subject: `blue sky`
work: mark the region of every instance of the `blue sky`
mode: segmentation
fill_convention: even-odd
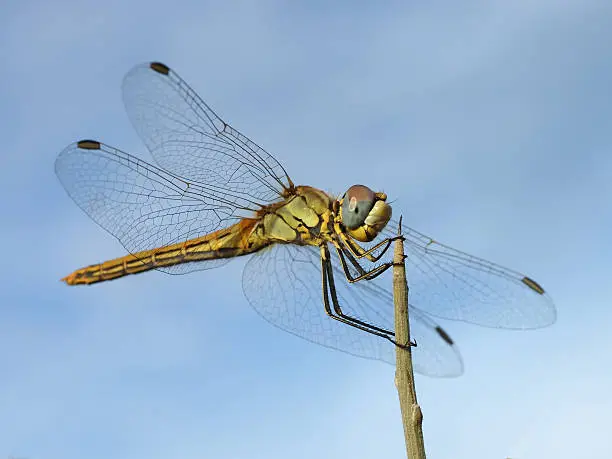
[[[122,76],[136,63],[157,59],[171,66],[223,117],[277,157],[296,181],[339,193],[356,182],[384,189],[409,225],[455,247],[526,272],[542,283],[556,302],[559,316],[555,326],[532,332],[499,331],[450,322],[443,323],[462,350],[467,372],[459,379],[439,380],[416,376],[429,458],[612,457],[609,428],[611,370],[609,364],[612,285],[609,280],[611,254],[612,112],[610,106],[612,6],[600,1],[438,2],[392,2],[374,7],[361,2],[226,2],[4,1],[0,21],[0,135],[3,140],[0,180],[4,263],[0,266],[0,455],[41,459],[353,457],[402,457],[404,446],[392,366],[356,358],[302,341],[267,324],[251,310],[240,290],[243,259],[212,271],[176,277],[154,272],[88,288],[68,288],[58,280],[76,268],[124,254],[121,245],[87,218],[66,195],[52,170],[55,157],[68,143],[90,136],[150,159],[124,113],[120,90]]]

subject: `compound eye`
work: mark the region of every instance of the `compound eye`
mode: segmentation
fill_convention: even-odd
[[[342,211],[342,221],[347,228],[351,230],[355,229],[363,225],[375,203],[376,199],[375,193],[370,189],[363,185],[352,185],[346,192],[343,198]]]

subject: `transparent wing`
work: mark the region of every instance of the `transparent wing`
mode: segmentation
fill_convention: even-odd
[[[319,248],[315,247],[277,244],[252,256],[245,267],[243,274],[243,289],[246,297],[257,313],[273,325],[307,340],[357,356],[395,364],[395,354],[394,345],[385,339],[356,329],[332,319],[326,315],[323,305]],[[418,346],[413,350],[414,370],[421,374],[440,377],[457,376],[463,372],[463,366],[459,352],[452,342],[443,339],[436,324],[419,311],[410,308],[411,337],[416,339]],[[334,275],[339,301],[344,312],[385,329],[393,330],[394,325],[392,296],[387,289],[382,287],[378,279],[349,285],[341,269],[334,267]],[[387,276],[386,281],[392,282]]]
[[[405,238],[405,244],[407,279],[410,290],[410,303],[429,315],[441,318],[466,322],[494,328],[519,329],[530,329],[548,326],[556,321],[556,309],[550,297],[544,292],[543,288],[528,276],[444,245],[413,229],[403,225],[402,231]],[[398,222],[391,219],[383,232],[383,237],[391,237],[397,234]]]
[[[82,141],[70,145],[60,153],[55,163],[56,174],[69,195],[93,220],[119,240],[126,249],[132,254],[202,236],[216,230],[236,223],[244,213],[249,213],[259,207],[243,194],[185,180],[126,153],[96,141]],[[186,263],[159,269],[174,274],[178,274],[216,267],[229,261],[229,259]]]
[[[291,187],[291,181],[278,161],[253,142],[219,118],[207,104],[172,70],[160,63],[147,63],[135,67],[126,76],[123,83],[123,95],[125,106],[131,122],[157,162],[162,168],[189,179],[228,191],[239,192],[256,201],[269,202],[276,199]]]

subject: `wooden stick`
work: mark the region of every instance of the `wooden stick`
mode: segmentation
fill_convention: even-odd
[[[408,288],[406,279],[404,245],[404,238],[398,238],[395,242],[393,264],[393,276],[395,339],[400,346],[396,346],[396,365],[395,384],[398,391],[408,459],[426,459],[422,429],[422,413],[417,401],[412,362],[408,306]],[[401,235],[401,225],[402,219],[400,216],[398,234]]]

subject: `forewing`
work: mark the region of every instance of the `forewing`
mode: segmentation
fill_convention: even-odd
[[[277,200],[290,186],[291,182],[283,168],[277,160],[245,136],[220,119],[206,103],[189,86],[175,71],[160,63],[147,63],[135,67],[126,76],[123,83],[123,96],[126,109],[132,123],[157,163],[163,168],[183,177],[228,191],[240,193],[250,200],[266,203]]]
[[[81,209],[103,228],[116,237],[131,254],[142,251],[181,242],[204,235],[237,222],[242,214],[250,212],[257,207],[239,195],[221,191],[217,188],[185,180],[126,153],[101,143],[87,140],[70,145],[59,154],[55,164],[56,174],[69,195]],[[186,263],[159,269],[173,274],[177,274],[215,267],[228,262],[224,260]]]
[[[518,272],[449,247],[413,229],[403,225],[402,231],[405,241],[407,279],[410,290],[410,303],[426,313],[440,318],[467,322],[489,327],[512,329],[529,329],[547,326],[556,321],[556,309],[551,299],[539,284],[527,276]],[[391,237],[397,235],[398,221],[391,220],[383,232],[383,237]]]
[[[282,245],[278,244],[252,256],[243,271],[243,290],[250,304],[267,321],[284,330],[312,342],[357,356],[395,364],[395,347],[390,341],[334,320],[325,313],[322,297],[322,281],[319,249],[310,246]],[[414,368],[416,372],[431,376],[457,376],[462,373],[463,367],[459,352],[448,336],[431,320],[418,311],[410,308],[411,337],[417,341],[418,346],[413,351]],[[383,276],[374,280],[349,284],[341,270],[335,267],[334,274],[339,302],[344,312],[376,326],[390,330],[394,329],[392,296],[387,289],[381,286],[383,281],[391,283],[391,278]]]

